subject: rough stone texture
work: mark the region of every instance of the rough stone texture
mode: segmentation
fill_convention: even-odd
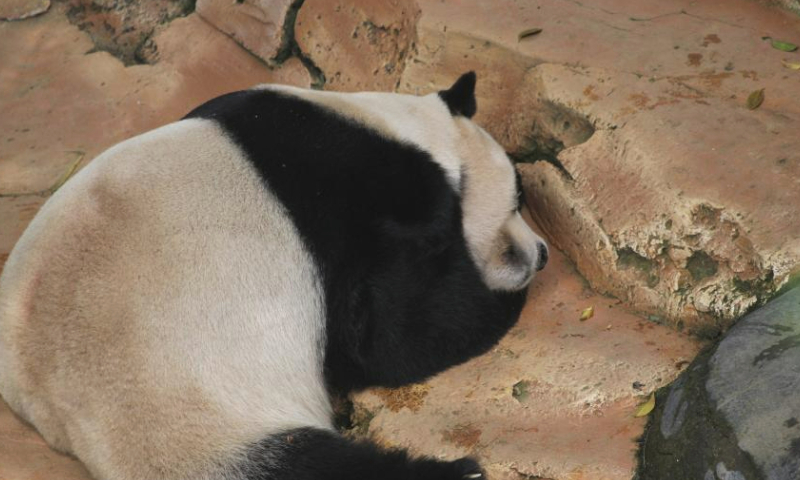
[[[523,167],[528,200],[549,238],[572,258],[595,289],[620,297],[656,320],[712,338],[743,313],[770,297],[775,288],[786,280],[800,259],[800,215],[796,215],[800,185],[800,136],[794,134],[800,126],[799,73],[782,67],[781,60],[797,60],[797,55],[778,51],[760,39],[765,34],[799,43],[800,19],[788,13],[744,0],[721,2],[603,0],[589,3],[574,1],[532,3],[512,0],[491,0],[462,3],[423,0],[417,28],[417,52],[401,77],[400,90],[421,93],[444,88],[459,74],[472,68],[478,72],[479,113],[476,118],[519,159],[534,163]],[[743,105],[750,92],[765,87],[766,100],[758,110],[750,111]],[[519,41],[517,32],[536,26],[543,32]]]
[[[297,59],[291,59],[275,70],[269,69],[196,15],[176,20],[154,38],[160,52],[160,61],[155,65],[140,65],[127,68],[107,52],[85,53],[94,47],[89,37],[67,21],[63,11],[55,8],[47,14],[21,22],[0,23],[0,56],[3,60],[0,70],[0,166],[0,267],[4,262],[14,243],[52,188],[77,160],[81,159],[79,167],[113,144],[139,133],[178,119],[199,103],[220,94],[266,82],[288,83],[303,86],[311,84],[308,72]]]
[[[414,0],[395,0],[378,2],[370,0],[306,0],[300,9],[295,23],[295,38],[300,49],[326,76],[326,89],[345,91],[390,91],[396,88],[407,60],[414,50],[416,38],[414,26],[419,15],[419,10]]]
[[[701,355],[671,387],[660,392],[657,399],[658,408],[644,438],[639,476],[641,480],[663,480],[679,478],[797,480],[800,476],[800,334],[800,288],[794,288],[741,319],[728,333],[715,350]]]
[[[108,52],[120,59],[126,65],[149,63],[155,63],[158,58],[158,52],[153,38],[154,34],[175,18],[185,16],[192,11],[194,4],[193,0],[150,0],[143,2],[136,0],[57,0],[67,8],[68,18],[82,30],[88,32],[95,45],[95,49]]]
[[[47,11],[51,5],[50,0],[4,0],[0,5],[0,20],[21,20],[41,14]]]
[[[278,56],[289,47],[289,39],[286,35],[284,27],[289,12],[298,1],[294,0],[197,0],[196,11],[207,21],[228,35],[254,54],[270,64],[275,63]]]
[[[472,454],[482,461],[493,480],[535,478],[603,480],[630,479],[635,465],[633,454],[645,420],[632,415],[640,399],[675,377],[695,355],[698,346],[680,334],[647,321],[622,308],[618,301],[592,293],[567,259],[560,252],[553,250],[547,267],[534,282],[519,324],[490,353],[435,377],[423,384],[394,390],[378,389],[355,396],[352,435],[369,435],[383,445],[409,447],[414,452],[451,458]],[[578,321],[583,308],[594,306],[594,317],[584,322]]]
[[[800,0],[757,0],[768,5],[773,6],[779,6],[797,14],[800,15]]]

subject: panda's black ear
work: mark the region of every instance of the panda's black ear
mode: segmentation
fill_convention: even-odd
[[[476,112],[477,106],[475,96],[476,74],[472,71],[463,74],[448,90],[439,91],[439,95],[448,107],[450,111],[454,116],[461,115],[468,118],[472,118]]]

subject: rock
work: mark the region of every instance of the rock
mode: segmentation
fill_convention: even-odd
[[[311,84],[308,72],[296,58],[272,70],[195,14],[173,20],[151,38],[159,51],[159,62],[154,65],[138,65],[126,68],[122,62],[106,52],[85,53],[95,48],[90,36],[68,21],[57,3],[49,13],[26,21],[0,24],[0,56],[3,60],[3,72],[15,72],[0,81],[0,147],[2,154],[0,167],[0,267],[29,221],[47,197],[47,192],[82,154],[81,167],[111,145],[142,132],[178,119],[204,101],[227,92],[247,88],[258,83],[277,82],[305,86]]]
[[[639,480],[690,478],[758,480],[796,480],[800,478],[800,336],[800,288],[795,287],[741,319],[727,334],[716,348],[700,356],[671,386],[658,392],[657,409],[644,435],[640,455]]]
[[[541,272],[530,289],[528,301],[518,325],[489,353],[443,373],[422,384],[392,390],[376,389],[355,396],[349,434],[356,437],[369,436],[383,445],[410,448],[414,453],[446,458],[475,455],[489,471],[490,478],[516,480],[524,478],[630,480],[636,465],[632,452],[646,420],[632,417],[638,403],[660,386],[670,382],[694,356],[699,345],[691,339],[664,326],[655,325],[620,307],[619,302],[590,291],[569,261],[554,248],[546,269]],[[586,321],[579,320],[583,308],[594,307],[594,315]]]
[[[786,9],[800,15],[800,0],[759,0],[764,3],[771,6],[776,5]]]
[[[419,10],[414,0],[394,0],[388,1],[354,0],[306,0],[300,9],[296,21],[295,38],[302,53],[324,73],[326,89],[342,91],[391,91],[395,89],[408,59],[415,49],[416,35],[415,23],[419,15]]]
[[[270,64],[275,64],[288,54],[291,30],[299,2],[295,0],[246,0],[242,1],[224,0],[197,0],[196,11],[207,21],[226,34],[255,55]]]
[[[733,0],[720,4],[675,4],[650,1],[613,0],[598,8],[579,2],[548,2],[538,5],[503,0],[460,4],[423,0],[417,27],[417,50],[401,77],[400,90],[422,94],[446,87],[461,73],[472,68],[478,72],[478,120],[518,159],[531,165],[521,165],[527,200],[552,242],[564,250],[595,289],[616,296],[660,322],[713,339],[746,312],[767,300],[800,266],[800,217],[797,213],[797,180],[800,176],[800,137],[791,133],[800,128],[800,101],[794,93],[798,77],[780,64],[784,55],[742,29],[768,31],[777,38],[795,39],[800,18],[744,0]],[[751,91],[764,88],[768,98],[757,111],[748,110],[744,103]],[[538,35],[519,40],[516,33],[535,26],[543,29]]]
[[[154,34],[162,29],[174,19],[188,15],[192,11],[194,4],[192,0],[150,0],[143,2],[120,0],[68,0],[63,4],[67,6],[66,13],[71,22],[90,35],[96,50],[108,52],[118,58],[126,65],[155,63],[158,59],[158,50],[152,38]]]
[[[21,20],[42,14],[50,8],[51,0],[4,0],[0,5],[0,20]]]

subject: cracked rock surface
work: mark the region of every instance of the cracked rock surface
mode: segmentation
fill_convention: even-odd
[[[513,153],[531,164],[522,165],[528,201],[551,241],[563,249],[594,288],[624,300],[656,321],[706,337],[715,337],[741,315],[766,300],[798,269],[800,257],[800,217],[797,213],[800,184],[800,101],[795,93],[800,86],[800,74],[781,65],[797,56],[773,49],[762,37],[767,35],[800,43],[800,17],[745,0],[720,2],[603,0],[589,3],[572,0],[537,3],[509,0],[458,3],[422,0],[417,28],[417,55],[410,60],[399,85],[402,91],[423,92],[445,87],[456,74],[473,68],[478,74],[478,120]],[[758,110],[748,110],[744,104],[748,94],[763,87],[767,98]],[[518,41],[517,33],[531,27],[543,28],[542,33]]]
[[[291,28],[291,18],[288,13],[295,11],[300,2],[296,0],[246,0],[242,1],[220,0],[197,0],[196,10],[204,19],[229,36],[255,55],[267,62],[276,62],[280,56],[284,55],[289,43],[287,28]]]
[[[414,0],[395,0],[389,1],[355,0],[344,2],[332,2],[328,0],[306,0],[300,9],[296,20],[295,35],[299,48],[325,73],[325,88],[341,91],[391,91],[396,89],[407,60],[413,55],[416,39],[415,25],[420,12]]]
[[[48,13],[22,22],[0,22],[0,56],[3,60],[0,66],[0,184],[0,268],[22,231],[44,201],[49,190],[80,157],[78,168],[115,143],[145,131],[178,119],[199,103],[218,95],[264,82],[289,83],[306,86],[311,82],[306,70],[295,58],[276,69],[269,69],[195,14],[175,20],[153,37],[159,52],[159,61],[153,65],[138,65],[126,68],[122,62],[105,51],[97,51],[90,37],[68,21],[65,9],[55,5]]]

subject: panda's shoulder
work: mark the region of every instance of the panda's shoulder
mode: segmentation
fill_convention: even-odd
[[[268,187],[283,203],[305,238],[321,248],[324,242],[333,240],[347,226],[361,230],[365,225],[376,225],[390,219],[392,225],[406,226],[392,232],[416,236],[415,226],[436,223],[433,219],[457,215],[458,192],[453,189],[443,169],[423,147],[388,136],[369,122],[372,117],[366,116],[359,120],[343,111],[354,105],[349,94],[319,93],[286,87],[270,87],[235,92],[215,98],[191,112],[186,118],[202,118],[214,121],[243,153],[246,160],[253,165]]]

